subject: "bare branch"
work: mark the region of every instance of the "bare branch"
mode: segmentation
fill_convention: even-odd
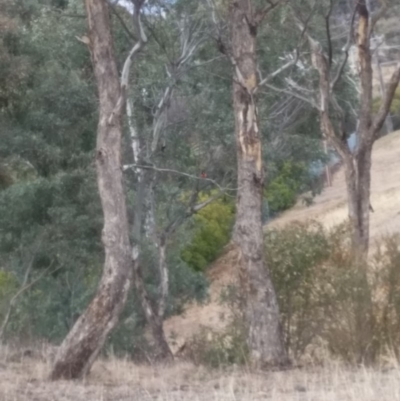
[[[374,28],[377,22],[384,16],[388,9],[389,5],[389,0],[379,0],[382,5],[376,12],[371,14],[370,16],[370,20],[369,35],[371,35]]]
[[[147,37],[144,31],[143,26],[141,20],[141,9],[145,1],[146,0],[131,0],[134,7],[133,15],[132,17],[133,23],[138,35],[139,39],[135,45],[131,49],[124,63],[121,75],[120,83],[121,85],[121,93],[114,109],[109,118],[109,123],[111,123],[115,115],[120,115],[122,112],[126,102],[126,97],[128,92],[129,78],[130,68],[134,57],[144,46],[147,42]]]
[[[138,40],[137,39],[134,34],[130,31],[124,20],[118,12],[116,8],[116,4],[112,2],[110,2],[111,8],[115,16],[116,16],[120,23],[127,36],[134,41]]]
[[[219,198],[223,195],[223,192],[221,192],[211,197],[205,201],[192,207],[191,210],[192,214],[198,213],[201,210]]]
[[[298,93],[297,92],[282,88],[279,88],[275,86],[270,84],[266,84],[265,86],[275,91],[280,93],[284,93],[290,96],[292,96],[309,104],[314,108],[318,109],[319,111],[319,107],[317,104],[314,99],[310,98],[307,97]]]
[[[335,77],[332,81],[330,85],[331,91],[333,91],[341,78],[348,60],[350,47],[351,47],[351,44],[354,33],[354,23],[357,9],[355,6],[354,8],[350,22],[349,32],[347,41],[343,51],[345,55],[343,60],[337,72]]]
[[[333,7],[333,1],[331,0],[330,1],[328,12],[325,16],[325,21],[326,31],[328,46],[328,57],[329,65],[331,68],[332,63],[333,53],[331,36],[330,25],[330,18],[332,13]]]
[[[218,183],[214,180],[209,178],[204,178],[176,170],[163,168],[158,168],[154,166],[149,165],[145,165],[129,164],[130,165],[125,165],[123,166],[123,170],[125,171],[132,168],[138,168],[157,171],[159,172],[170,173],[180,175],[187,177],[191,179],[202,181],[206,181],[211,183],[217,187],[222,191],[235,191],[238,189],[236,188],[224,188]]]
[[[52,262],[39,276],[29,283],[27,282],[36,254],[32,258],[25,273],[23,282],[19,290],[13,296],[9,302],[7,311],[1,326],[0,329],[0,342],[4,337],[5,331],[9,322],[11,315],[13,309],[18,298],[25,292],[44,277],[50,269],[52,265]],[[61,267],[57,268],[51,274],[61,269]]]
[[[166,112],[168,109],[175,87],[181,78],[189,61],[191,60],[198,49],[204,42],[204,37],[199,35],[201,28],[201,24],[189,24],[186,18],[184,18],[177,24],[180,32],[180,55],[176,60],[171,62],[166,67],[169,82],[156,108],[153,120],[153,134],[151,148],[151,152],[154,153],[157,148],[161,133],[165,127],[166,119]]]
[[[129,75],[131,64],[135,55],[142,49],[147,42],[147,37],[144,31],[140,16],[141,8],[143,4],[143,0],[132,0],[134,7],[134,12],[132,17],[135,28],[138,34],[139,38],[138,42],[133,46],[128,56],[125,61],[122,72],[121,77],[121,86],[123,91],[126,91],[128,86]]]
[[[296,65],[299,59],[299,50],[310,21],[315,9],[315,4],[306,21],[302,26],[300,38],[298,44],[295,49],[293,59],[288,62],[264,78],[261,77],[261,74],[259,70],[260,80],[258,85],[254,89],[254,93],[257,92],[258,88],[264,85],[277,76],[292,66]]]
[[[298,52],[296,52],[296,54],[293,59],[288,62],[264,78],[260,80],[259,84],[255,87],[253,92],[256,93],[258,89],[262,86],[266,85],[267,83],[268,82],[289,68],[297,63],[298,59]]]
[[[256,27],[261,24],[264,19],[272,10],[286,2],[287,4],[288,0],[278,0],[274,2],[270,1],[272,0],[267,0],[268,5],[266,5],[260,10],[256,12],[254,20],[254,24]]]
[[[400,63],[397,68],[392,75],[387,87],[385,95],[380,108],[377,114],[373,120],[372,128],[374,137],[376,137],[382,127],[387,116],[390,111],[391,106],[395,93],[400,81]]]

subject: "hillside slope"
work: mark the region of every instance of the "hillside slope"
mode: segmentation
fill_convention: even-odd
[[[374,146],[372,164],[371,204],[374,210],[371,214],[371,239],[400,230],[400,130],[380,139]],[[334,176],[332,186],[324,188],[323,192],[314,199],[314,204],[308,207],[299,202],[291,209],[282,214],[279,218],[271,222],[268,226],[276,228],[281,227],[295,220],[302,221],[309,219],[317,220],[329,228],[344,221],[347,217],[347,199],[345,185],[344,171],[342,167]]]
[[[371,203],[375,212],[371,214],[371,240],[400,230],[400,130],[380,139],[374,146],[372,168],[372,190]],[[223,328],[229,315],[228,308],[220,303],[222,289],[235,281],[238,253],[233,246],[229,245],[221,256],[210,268],[208,272],[210,283],[210,298],[208,303],[204,305],[193,304],[188,306],[184,315],[175,316],[167,320],[164,325],[167,337],[174,352],[178,350],[194,335],[203,327],[210,328],[217,331]],[[325,188],[323,192],[314,199],[313,205],[307,207],[300,201],[291,209],[284,213],[278,218],[269,223],[268,227],[280,228],[294,221],[304,221],[308,219],[315,219],[329,228],[344,221],[347,217],[347,210],[344,172],[342,167],[335,175],[332,186]]]

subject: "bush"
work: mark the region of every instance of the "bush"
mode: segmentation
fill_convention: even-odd
[[[317,344],[324,344],[331,356],[336,356],[350,363],[374,363],[384,353],[389,351],[398,356],[400,345],[400,248],[400,236],[396,235],[382,239],[369,265],[359,268],[354,261],[349,246],[349,231],[347,225],[342,225],[329,232],[317,223],[295,223],[281,230],[270,230],[266,236],[267,263],[274,281],[281,310],[281,316],[285,342],[287,349],[294,358],[300,358],[307,355]]]
[[[192,241],[182,250],[181,257],[190,267],[197,271],[204,271],[207,266],[215,260],[224,247],[229,241],[234,218],[234,205],[232,201],[220,198],[202,209],[199,213],[194,216],[195,232]],[[204,199],[199,199],[202,201],[206,200],[208,196],[204,195]]]
[[[285,346],[293,359],[303,361],[311,358],[312,362],[324,362],[327,357],[335,357],[352,364],[371,364],[380,361],[380,357],[390,354],[400,358],[400,234],[382,238],[367,266],[358,266],[354,261],[350,247],[350,232],[347,223],[328,231],[318,222],[301,223],[297,222],[278,230],[269,230],[265,236],[266,259],[276,290],[279,303]],[[248,354],[244,327],[239,308],[239,298],[236,288],[229,288],[221,299],[231,308],[232,320],[223,333],[203,330],[188,345],[188,353],[194,362],[214,367],[246,363]]]
[[[270,213],[274,214],[288,209],[296,203],[297,196],[302,188],[302,185],[305,181],[305,177],[307,173],[306,169],[303,163],[284,162],[280,167],[277,175],[268,185],[264,195],[267,199]]]
[[[321,225],[314,223],[305,224],[295,223],[281,230],[269,230],[266,234],[265,240],[266,248],[266,261],[272,275],[272,279],[276,288],[280,309],[285,342],[287,349],[292,351],[294,357],[301,355],[314,338],[316,328],[321,326],[319,320],[313,311],[318,303],[313,293],[316,282],[315,270],[329,257],[329,241],[326,234]]]
[[[196,364],[200,364],[214,368],[226,367],[232,365],[244,365],[248,360],[248,349],[246,344],[244,326],[240,320],[235,319],[231,323],[223,332],[216,332],[209,329],[204,329],[189,342],[188,347],[188,357]]]

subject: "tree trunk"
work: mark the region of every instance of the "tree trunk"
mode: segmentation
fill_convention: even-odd
[[[164,314],[160,314],[153,305],[146,289],[139,263],[139,249],[134,245],[133,256],[134,262],[135,284],[142,307],[145,314],[146,320],[150,328],[154,340],[154,344],[156,348],[156,360],[172,360],[173,356],[166,339],[163,327],[163,322]],[[160,299],[159,302],[163,302]],[[160,294],[161,298],[162,294]]]
[[[358,206],[357,213],[358,211],[359,237],[358,252],[361,257],[361,260],[366,260],[367,256],[368,256],[370,231],[370,196],[371,180],[372,146],[369,146],[365,149],[361,148],[358,153],[357,162]]]
[[[151,331],[156,351],[155,360],[171,360],[173,356],[166,339],[163,327],[164,315],[164,308],[160,307],[166,303],[166,297],[161,291],[156,306],[152,303],[146,288],[140,263],[140,250],[142,239],[142,232],[143,230],[147,240],[156,240],[156,235],[154,209],[154,194],[155,172],[136,167],[135,170],[138,184],[136,194],[134,213],[133,236],[135,243],[133,250],[136,262],[134,263],[135,285],[140,302],[145,315],[146,321]],[[127,111],[133,157],[135,164],[141,165],[145,164],[142,153],[140,139],[133,120],[133,110],[131,102],[127,101]],[[168,276],[167,265],[160,275],[160,282],[164,284],[165,280],[163,275],[165,272],[167,279],[166,283],[168,291]],[[161,269],[161,259],[165,264],[165,240],[162,252],[159,247],[159,260]],[[162,314],[158,313],[162,308]],[[163,260],[160,256],[164,256]]]
[[[369,243],[369,215],[370,195],[371,173],[371,157],[373,144],[376,138],[376,134],[373,130],[372,111],[373,78],[372,59],[370,45],[370,17],[365,0],[360,0],[358,4],[358,12],[359,16],[357,42],[358,56],[360,67],[361,94],[360,103],[359,126],[358,131],[360,142],[355,154],[356,166],[357,212],[357,219],[356,226],[353,227],[353,231],[357,230],[356,237],[353,237],[353,247],[360,262],[366,260],[368,255]]]
[[[374,26],[382,11],[385,11],[388,4],[384,3],[380,11],[374,15],[370,15],[366,0],[357,0],[355,5],[358,17],[357,28],[357,42],[360,84],[360,99],[359,122],[357,129],[357,137],[359,141],[356,151],[352,153],[348,145],[344,128],[344,112],[335,97],[334,90],[336,84],[341,77],[347,60],[346,56],[332,81],[332,60],[324,51],[321,44],[310,36],[302,22],[295,17],[295,21],[302,33],[306,34],[310,46],[312,63],[319,75],[319,95],[314,104],[319,113],[322,131],[325,137],[336,150],[344,161],[349,213],[349,218],[351,229],[352,250],[358,261],[359,267],[363,265],[368,257],[369,239],[369,227],[370,223],[369,212],[373,211],[370,202],[372,148],[387,117],[400,79],[400,63],[392,75],[386,89],[382,93],[382,104],[378,112],[373,117],[373,90],[373,81],[372,58],[370,46],[370,41]],[[331,120],[330,107],[334,109],[342,121],[339,121],[339,127],[335,128]],[[353,26],[351,26],[349,36],[346,53],[349,49],[350,40],[353,35]]]
[[[274,288],[263,257],[264,243],[263,239],[262,218],[263,174],[261,140],[258,123],[257,109],[253,93],[257,85],[256,46],[256,32],[251,23],[254,19],[251,0],[238,0],[231,3],[231,36],[232,50],[235,67],[233,90],[238,167],[238,181],[237,212],[234,233],[234,240],[240,249],[241,253],[239,277],[242,296],[245,322],[247,326],[248,336],[247,340],[251,355],[251,364],[259,368],[283,365],[287,364],[288,360],[283,344],[280,322],[279,309]]]
[[[96,295],[85,312],[81,316],[65,339],[60,348],[50,375],[51,380],[64,379],[80,378],[87,374],[112,329],[116,326],[121,312],[125,304],[132,280],[132,266],[127,215],[121,165],[121,160],[122,108],[117,106],[121,99],[121,88],[113,48],[109,22],[109,12],[106,0],[86,0],[86,5],[90,35],[90,46],[98,89],[99,101],[99,121],[97,135],[96,165],[99,191],[104,215],[104,223],[102,238],[105,250],[104,271]]]

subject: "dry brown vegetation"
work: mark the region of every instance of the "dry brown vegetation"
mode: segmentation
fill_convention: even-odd
[[[384,369],[375,370],[363,368],[353,369],[332,363],[328,366],[281,372],[250,373],[245,369],[232,368],[228,371],[211,371],[188,363],[178,362],[168,367],[136,365],[126,360],[111,358],[96,363],[90,376],[84,381],[71,381],[49,382],[47,378],[49,371],[49,364],[39,358],[26,356],[19,358],[15,351],[3,350],[0,359],[0,401],[131,401],[138,400],[179,401],[183,400],[200,401],[268,400],[279,401],[327,401],[331,400],[344,401],[391,401],[400,399],[400,371],[397,366],[388,364]]]

